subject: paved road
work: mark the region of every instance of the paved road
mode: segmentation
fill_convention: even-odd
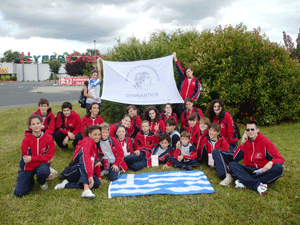
[[[3,109],[19,107],[30,106],[37,106],[37,103],[41,97],[48,99],[51,105],[60,104],[65,101],[68,101],[73,103],[77,102],[80,94],[80,90],[84,87],[82,86],[64,86],[54,85],[54,82],[14,82],[12,83],[0,83],[0,110]]]

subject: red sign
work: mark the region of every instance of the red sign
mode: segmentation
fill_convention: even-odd
[[[59,80],[59,84],[62,85],[84,85],[84,82],[89,80],[89,78],[87,77],[60,77]]]

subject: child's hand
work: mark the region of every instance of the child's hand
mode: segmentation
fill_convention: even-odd
[[[101,184],[102,183],[104,183],[108,181],[104,179],[103,179],[99,179]]]
[[[97,162],[95,165],[95,167],[100,166],[103,164],[101,162]]]
[[[69,132],[68,131],[68,135],[71,140],[75,140],[75,135],[73,133]]]
[[[27,155],[23,156],[23,159],[25,163],[27,163],[31,162],[31,156]]]
[[[91,177],[88,179],[89,183],[89,189],[92,189],[94,185],[94,181],[93,177]]]
[[[113,167],[111,167],[113,171],[118,172],[119,170],[118,166],[114,165],[111,166]]]
[[[179,155],[177,159],[180,163],[183,159],[183,155],[180,155],[180,157]]]
[[[63,146],[67,145],[69,140],[69,138],[70,137],[66,136],[62,143]]]
[[[100,55],[97,59],[97,62],[99,62],[103,59],[102,58]]]
[[[135,153],[138,157],[140,155],[140,151],[138,150],[134,151],[134,155]]]
[[[175,61],[177,61],[176,52],[172,52],[174,53],[172,54]]]
[[[163,167],[163,169],[168,169],[170,167],[166,164],[164,164]]]
[[[179,140],[176,144],[176,148],[179,149],[181,149],[181,144]]]
[[[46,163],[52,163],[53,162],[53,158],[51,159]]]

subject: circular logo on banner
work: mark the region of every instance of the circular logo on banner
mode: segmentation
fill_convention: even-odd
[[[133,83],[133,87],[137,89],[138,90],[144,90],[146,91],[151,88],[150,87],[154,85],[159,81],[159,77],[155,69],[150,66],[146,65],[138,65],[140,66],[133,67],[127,74],[126,79],[132,83]]]

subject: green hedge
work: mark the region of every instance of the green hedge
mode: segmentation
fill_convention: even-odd
[[[221,98],[225,103],[227,109],[237,122],[244,122],[250,119],[255,120],[262,124],[272,124],[281,122],[298,120],[300,105],[299,97],[300,91],[300,64],[290,58],[289,52],[284,47],[272,42],[258,29],[248,32],[246,26],[240,24],[236,26],[219,26],[212,30],[205,30],[201,33],[194,29],[184,31],[180,29],[171,32],[159,31],[152,34],[148,41],[140,41],[133,37],[128,38],[125,43],[118,39],[118,44],[108,51],[106,60],[117,61],[130,61],[157,58],[169,55],[176,51],[179,60],[183,66],[191,66],[194,71],[194,75],[199,78],[203,86],[203,90],[196,104],[205,112],[211,99]],[[109,121],[118,121],[125,111],[126,105],[103,101],[102,111]],[[179,83],[178,75],[174,65],[175,78]]]

